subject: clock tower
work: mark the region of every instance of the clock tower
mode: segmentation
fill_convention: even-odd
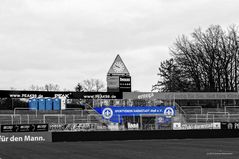
[[[119,55],[117,55],[107,74],[107,92],[131,92],[131,77],[129,72],[127,68]]]

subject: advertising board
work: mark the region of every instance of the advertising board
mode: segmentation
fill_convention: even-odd
[[[1,125],[1,131],[2,133],[17,132],[33,132],[48,131],[48,124],[17,124],[13,125]]]
[[[75,92],[49,91],[16,91],[0,90],[0,98],[40,98],[46,97],[57,98],[63,97],[69,99],[122,99],[123,93],[121,92]]]
[[[170,116],[174,116],[176,111],[175,112],[176,107],[174,106],[134,106],[130,107],[116,106],[110,106],[108,107],[98,107],[94,108],[95,110],[96,111],[104,117],[102,118],[109,120],[113,122],[121,123],[122,121],[122,117],[125,116],[131,116],[150,115],[161,115]]]
[[[96,130],[97,126],[97,124],[95,123],[74,123],[70,124],[50,124],[49,126],[49,130],[52,131],[91,131]]]
[[[239,93],[235,92],[124,92],[123,95],[123,99],[149,99],[154,100],[152,99],[170,100],[174,99],[177,100],[181,100],[179,99],[186,100],[194,100],[192,99],[198,100],[215,99],[215,100],[228,99],[239,99]]]
[[[111,123],[109,124],[108,125],[108,129],[112,131],[119,131],[119,124],[117,123]]]
[[[221,122],[221,129],[225,129],[223,130],[228,129],[235,129],[233,130],[239,129],[239,122]]]
[[[139,128],[139,123],[132,123],[128,122],[127,125],[128,130],[138,130]]]
[[[0,133],[0,143],[9,142],[50,142],[52,141],[52,137],[50,132],[20,132],[17,133],[15,132],[11,133]]]
[[[213,129],[221,129],[221,123],[219,122],[214,122],[213,125]]]
[[[181,123],[173,123],[173,130],[181,130]]]
[[[216,123],[184,123],[186,124],[178,123],[173,123],[173,130],[192,130],[197,129],[195,130],[200,129],[221,129],[221,124],[218,122],[214,122]]]
[[[66,124],[49,124],[49,131],[64,131],[65,130]]]

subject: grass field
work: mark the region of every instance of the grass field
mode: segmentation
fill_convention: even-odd
[[[158,140],[148,140],[126,141],[112,141],[70,142],[48,143],[4,143],[0,144],[0,158],[3,159],[119,159],[117,158],[124,159],[186,159],[184,158],[193,159],[239,159],[239,138],[230,138],[228,139],[180,139]]]

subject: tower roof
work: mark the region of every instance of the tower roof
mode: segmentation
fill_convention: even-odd
[[[112,74],[113,75],[128,75],[130,74],[126,66],[123,61],[119,55],[117,55],[115,59],[108,72],[108,75]]]

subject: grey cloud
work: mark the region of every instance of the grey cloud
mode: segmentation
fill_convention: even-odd
[[[0,89],[5,89],[11,86],[18,88],[26,87],[34,82],[39,83],[44,83],[47,81],[54,81],[59,83],[64,86],[73,88],[74,83],[78,80],[90,78],[98,78],[105,80],[106,74],[116,55],[120,54],[128,67],[134,79],[133,89],[144,91],[149,91],[157,79],[156,72],[161,61],[166,59],[170,56],[168,48],[172,45],[178,35],[184,34],[189,35],[196,28],[200,26],[205,28],[212,24],[219,24],[225,27],[233,23],[237,24],[239,17],[237,8],[238,4],[237,0],[230,0],[226,2],[222,0],[200,0],[133,0],[124,0],[120,1],[116,0],[49,0],[20,0],[0,0],[0,71],[3,78],[0,79]],[[30,74],[28,81],[24,78]],[[52,76],[51,72],[56,74]],[[143,83],[147,80],[147,84]]]

